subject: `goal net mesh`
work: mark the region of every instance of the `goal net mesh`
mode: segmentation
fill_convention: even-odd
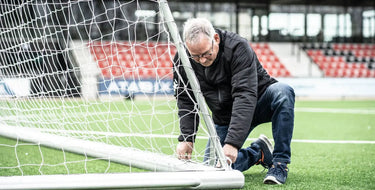
[[[173,95],[172,62],[176,49],[170,38],[167,30],[161,20],[157,1],[100,1],[82,0],[78,1],[58,0],[5,0],[0,3],[0,128],[11,127],[16,128],[20,131],[30,129],[46,134],[51,134],[145,151],[169,156],[175,158],[175,148],[178,142],[176,137],[180,134],[176,102]],[[13,139],[6,137],[0,137],[0,176],[56,174],[130,172],[144,171],[130,166],[123,166],[113,162],[110,156],[93,157],[89,154],[77,155],[63,148],[51,149],[41,145],[37,140],[32,142],[26,141],[20,137]],[[200,128],[192,160],[198,162],[202,162],[208,134],[204,127]],[[155,159],[150,155],[149,160]]]

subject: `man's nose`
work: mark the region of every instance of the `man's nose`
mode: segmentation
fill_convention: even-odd
[[[200,57],[199,60],[200,63],[203,63],[208,59],[204,57]]]

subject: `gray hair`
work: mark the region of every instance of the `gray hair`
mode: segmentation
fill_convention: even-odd
[[[204,18],[190,18],[192,19],[188,19],[184,24],[183,37],[184,42],[194,43],[198,42],[199,39],[200,41],[200,34],[204,34],[208,37],[212,39],[213,39],[215,32],[213,26],[210,21]]]

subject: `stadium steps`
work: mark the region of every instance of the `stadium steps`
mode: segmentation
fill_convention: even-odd
[[[79,71],[81,76],[82,96],[88,99],[95,99],[97,95],[97,88],[96,90],[97,82],[97,78],[101,72],[99,67],[97,67],[97,64],[87,45],[88,44],[84,44],[80,41],[72,41],[70,45],[71,49],[74,49],[73,54],[77,62],[78,66],[80,69]]]
[[[280,60],[290,72],[292,77],[319,77],[323,76],[323,72],[316,66],[318,65],[312,64],[312,63],[309,58],[304,52],[299,49],[298,45],[294,45],[291,43],[268,43],[271,50],[278,56]]]

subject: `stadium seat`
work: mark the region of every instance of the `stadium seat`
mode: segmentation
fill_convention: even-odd
[[[146,44],[133,44],[126,42],[107,42],[92,42],[88,44],[91,53],[95,61],[97,61],[98,65],[101,70],[103,77],[107,78],[118,77],[123,77],[128,78],[132,77],[149,78],[156,78],[158,74],[165,78],[165,77],[172,78],[172,61],[170,56],[174,56],[176,52],[176,48],[172,45],[150,41]]]
[[[306,53],[314,63],[316,63],[323,72],[326,77],[374,77],[374,68],[371,67],[371,63],[375,62],[375,45],[371,44],[365,44],[343,43],[333,43],[326,47],[323,54],[321,50],[316,49],[316,45],[305,45],[303,49],[307,52]]]

